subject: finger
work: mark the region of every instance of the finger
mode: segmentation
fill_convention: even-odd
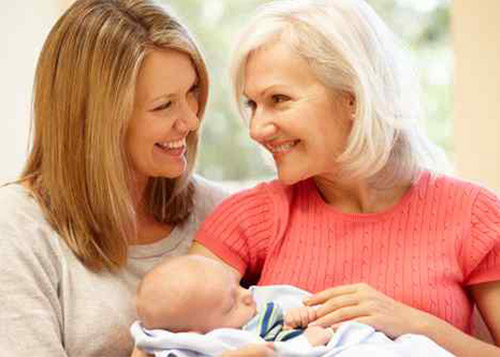
[[[319,326],[328,327],[339,323],[345,321],[349,321],[354,319],[363,317],[368,316],[365,309],[359,305],[354,305],[356,306],[351,306],[342,308],[334,311],[326,315],[321,317],[315,321],[310,324],[310,326],[319,325]]]
[[[329,300],[324,304],[317,307],[316,312],[316,319],[326,315],[342,308],[359,305],[360,301],[357,294],[350,294],[348,295],[344,295],[333,298]]]
[[[291,309],[287,311],[285,318],[285,323],[292,328],[294,328],[298,326],[299,324],[300,318],[297,314],[297,309]]]
[[[344,285],[327,289],[313,295],[305,299],[304,299],[303,303],[307,306],[312,306],[322,304],[328,300],[341,295],[352,294],[358,291],[359,287],[359,284],[354,284],[350,285]]]
[[[284,323],[284,327],[291,326],[292,326],[292,324],[291,311],[287,311],[286,315],[285,313]]]
[[[317,309],[313,307],[309,307],[308,310],[308,323],[309,323],[317,319],[318,316],[317,315],[316,311]]]
[[[309,323],[308,315],[309,316],[308,310],[307,308],[303,308],[301,309],[300,310],[300,326],[303,327],[307,327]]]

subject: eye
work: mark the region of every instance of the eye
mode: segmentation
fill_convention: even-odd
[[[197,84],[195,84],[190,88],[189,93],[194,95],[197,96],[200,92],[201,88],[200,88],[199,84],[195,83]]]
[[[276,104],[282,103],[287,101],[291,98],[285,95],[279,94],[274,94],[276,95],[272,95],[271,98],[272,102]]]
[[[172,101],[169,101],[156,107],[151,111],[159,111],[167,109],[172,105]]]
[[[252,112],[255,111],[256,107],[256,102],[250,99],[247,99],[244,104],[246,108],[250,109]]]

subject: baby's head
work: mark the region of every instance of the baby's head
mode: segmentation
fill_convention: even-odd
[[[152,329],[165,329],[172,332],[196,332],[205,333],[214,329],[223,327],[240,328],[250,320],[256,313],[256,305],[249,290],[240,287],[234,274],[226,267],[218,261],[201,256],[187,255],[169,258],[148,272],[139,285],[136,302],[138,316],[144,328]]]

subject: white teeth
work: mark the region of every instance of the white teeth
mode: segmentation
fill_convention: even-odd
[[[177,141],[174,141],[158,143],[159,146],[166,149],[177,149],[185,146],[186,144],[186,140],[185,138]]]
[[[292,148],[299,142],[297,141],[292,141],[294,142],[290,142],[279,145],[273,146],[269,144],[270,145],[267,145],[268,148],[271,152],[276,153],[284,152],[291,149]]]

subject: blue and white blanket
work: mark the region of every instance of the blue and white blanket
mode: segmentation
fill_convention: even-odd
[[[355,322],[347,322],[340,325],[326,346],[311,347],[303,338],[292,339],[287,342],[274,342],[275,351],[279,356],[342,357],[368,356],[373,357],[447,357],[454,356],[425,336],[410,334],[403,335],[394,340],[366,325]],[[131,327],[131,332],[137,347],[157,357],[185,357],[216,356],[227,350],[233,350],[247,345],[251,343],[265,343],[263,339],[256,334],[249,331],[225,328],[217,329],[205,334],[191,332],[183,333],[173,333],[163,330],[148,330],[143,328],[137,320]],[[262,287],[252,287],[251,289],[259,311],[270,301],[278,302],[285,310],[302,305],[303,298],[311,294],[295,287],[284,285]]]

